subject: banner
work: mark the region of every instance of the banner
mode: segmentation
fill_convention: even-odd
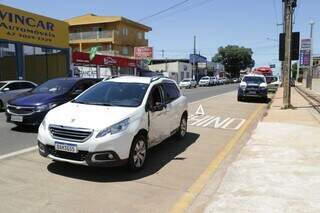
[[[151,47],[135,47],[134,50],[134,57],[137,59],[152,59],[153,57],[153,48]]]
[[[8,40],[9,41],[26,43],[30,44],[47,46],[57,48],[69,48],[69,33],[68,24],[65,22],[43,16],[38,15],[21,10],[10,7],[0,4],[0,39]]]

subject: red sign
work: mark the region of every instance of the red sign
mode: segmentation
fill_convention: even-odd
[[[153,48],[151,47],[135,47],[134,50],[134,55],[136,59],[149,59],[153,58]]]
[[[138,66],[138,62],[137,60],[123,57],[116,56],[100,55],[96,55],[91,62],[89,58],[89,53],[79,52],[73,52],[72,55],[72,61],[73,63],[82,64],[88,64],[104,66],[109,66],[128,67],[136,67]]]

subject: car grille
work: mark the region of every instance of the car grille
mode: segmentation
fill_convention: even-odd
[[[23,115],[29,115],[33,113],[35,108],[33,107],[24,107],[16,106],[8,105],[7,108],[8,112],[12,114]]]
[[[55,148],[54,146],[46,145],[46,149],[47,153],[51,155],[56,157],[70,160],[81,161],[85,161],[88,155],[88,152],[86,151],[80,151],[79,149],[78,153],[72,153],[66,152],[55,150]]]
[[[251,90],[249,89],[255,89],[253,90],[259,89],[259,86],[251,85],[249,85],[245,88],[247,89]]]
[[[60,139],[68,141],[79,142],[83,142],[90,138],[93,132],[94,131],[90,129],[76,128],[69,127],[54,125],[49,125],[49,130],[51,134],[52,137],[56,139]]]

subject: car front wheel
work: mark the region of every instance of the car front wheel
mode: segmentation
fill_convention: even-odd
[[[183,138],[184,138],[187,132],[187,116],[184,114],[181,119],[179,128],[177,134],[178,138],[182,139]]]
[[[147,154],[147,140],[145,136],[143,135],[137,135],[133,141],[130,153],[128,164],[130,170],[136,171],[141,169],[144,165],[146,160]]]

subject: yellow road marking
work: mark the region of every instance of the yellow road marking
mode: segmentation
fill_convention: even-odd
[[[263,109],[264,105],[260,105],[251,115],[247,121],[242,127],[231,139],[219,154],[213,159],[209,165],[205,170],[199,177],[191,186],[183,196],[182,194],[182,196],[171,210],[172,213],[176,213],[185,212],[190,205],[191,205],[193,201],[207,183],[212,175],[218,169],[222,162],[228,155],[241,138],[249,126],[253,121],[262,109]]]

